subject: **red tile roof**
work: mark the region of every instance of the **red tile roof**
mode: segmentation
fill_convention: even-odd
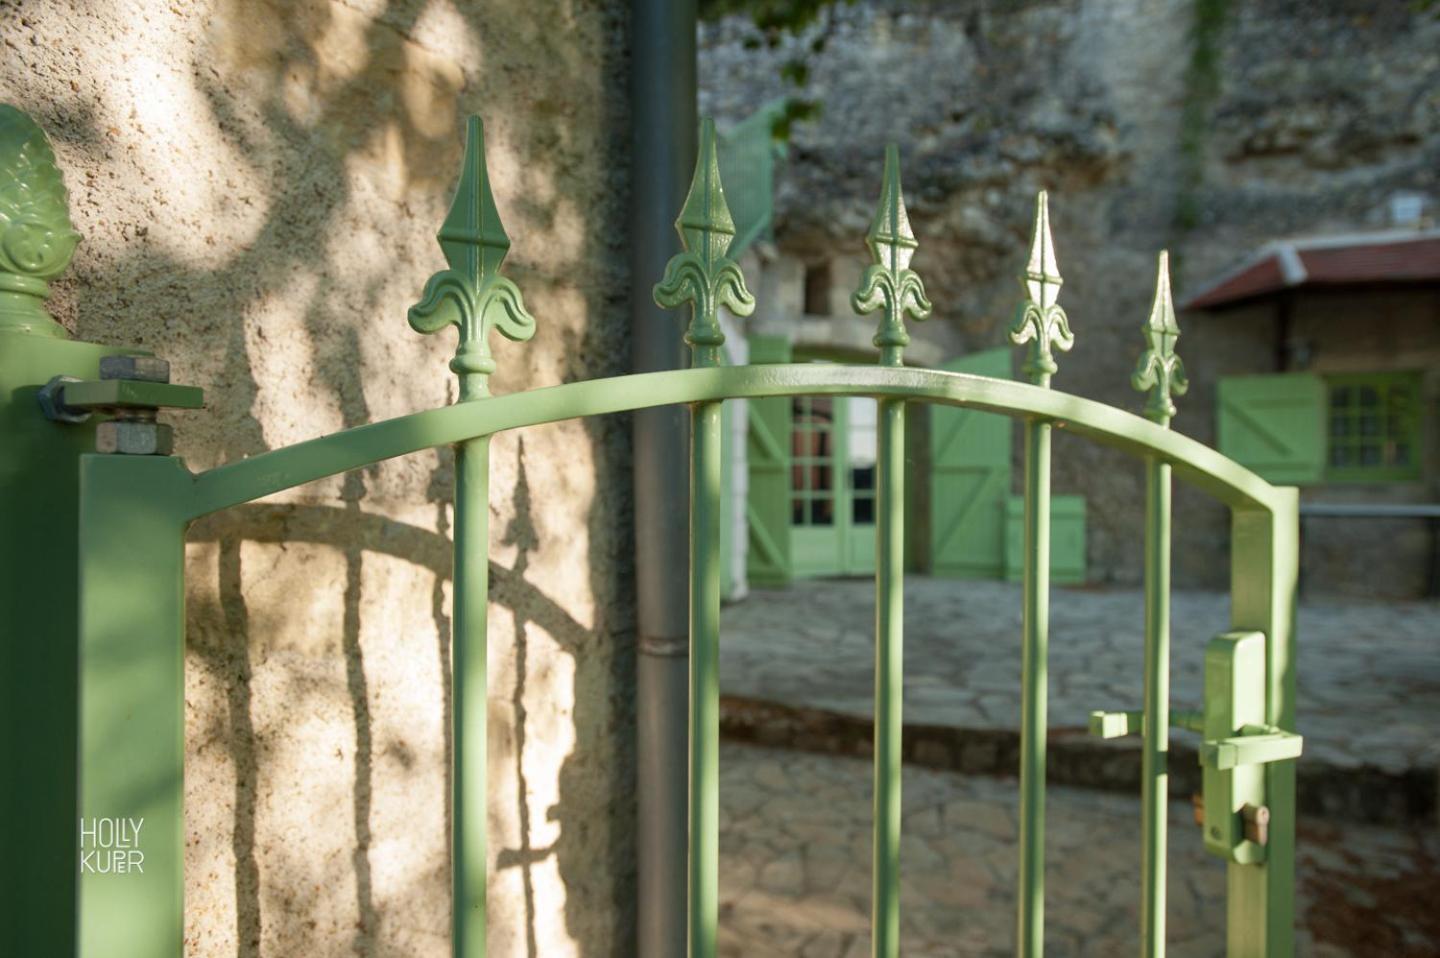
[[[1381,233],[1281,241],[1267,245],[1237,269],[1207,284],[1180,305],[1188,309],[1212,309],[1284,290],[1305,287],[1401,283],[1440,283],[1440,232]]]

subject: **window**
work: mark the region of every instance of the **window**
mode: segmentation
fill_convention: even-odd
[[[792,524],[799,526],[832,526],[835,522],[835,514],[833,408],[834,400],[827,396],[801,396],[793,399],[792,466]]]
[[[1399,480],[1420,478],[1420,377],[1412,373],[1327,375],[1327,480],[1344,481]]]

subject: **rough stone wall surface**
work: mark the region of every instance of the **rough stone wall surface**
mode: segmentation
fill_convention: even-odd
[[[30,112],[49,132],[66,175],[82,244],[52,303],[56,314],[80,339],[151,348],[172,362],[175,381],[206,388],[207,409],[175,417],[178,451],[195,471],[361,423],[441,405],[454,398],[453,333],[424,338],[409,330],[404,312],[443,261],[434,239],[458,173],[464,114],[484,114],[495,193],[513,243],[508,267],[539,323],[531,343],[497,345],[496,393],[614,374],[626,368],[627,11],[619,0],[456,2],[449,0],[208,0],[187,5],[108,0],[0,2],[0,98]],[[452,455],[443,449],[327,480],[201,521],[188,538],[186,948],[189,955],[448,955],[449,618]],[[628,423],[618,418],[545,427],[493,442],[490,751],[491,955],[627,955],[633,953],[633,618]]]
[[[809,260],[858,252],[878,191],[883,143],[892,138],[901,145],[905,193],[921,245],[912,265],[925,277],[945,342],[954,353],[999,346],[1019,293],[1014,278],[1024,264],[1036,190],[1047,189],[1067,308],[1077,338],[1073,351],[1060,357],[1055,387],[1139,411],[1142,401],[1128,385],[1153,291],[1156,251],[1170,248],[1178,297],[1276,236],[1381,228],[1385,200],[1396,190],[1413,190],[1440,201],[1440,12],[1411,4],[1329,0],[1240,4],[1201,0],[1033,0],[997,3],[978,0],[864,0],[834,7],[824,51],[811,57],[805,94],[824,104],[818,121],[796,124],[777,194],[777,243],[783,251]],[[1141,572],[1142,471],[1126,457],[1062,435],[1055,444],[1055,490],[1088,496],[1090,575],[1100,581],[1136,582]],[[701,107],[725,123],[742,119],[758,104],[788,92],[780,68],[812,34],[770,50],[744,17],[730,17],[701,28]],[[1173,428],[1213,442],[1215,378],[1273,367],[1273,333],[1196,314],[1182,316],[1181,351],[1193,384]],[[1224,586],[1228,536],[1224,510],[1182,488],[1176,497],[1175,585]],[[1214,26],[1198,15],[1202,8],[1227,10]]]

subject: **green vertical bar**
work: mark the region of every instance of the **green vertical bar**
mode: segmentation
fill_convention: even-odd
[[[1168,778],[1171,524],[1171,465],[1151,458],[1147,463],[1147,497],[1145,547],[1145,691],[1144,746],[1142,762],[1142,866],[1141,953],[1148,958],[1161,958],[1165,952],[1166,922],[1166,873]]]
[[[1022,687],[1020,856],[1017,954],[1024,958],[1040,958],[1043,954],[1044,924],[1044,796],[1046,769],[1048,619],[1050,526],[1050,423],[1028,420],[1025,427],[1026,455],[1024,605],[1022,652]]]
[[[456,958],[483,958],[486,952],[487,826],[487,660],[489,501],[489,436],[461,442],[456,448],[456,473],[452,647],[452,740],[453,744],[452,811],[453,952]]]
[[[78,955],[82,958],[179,958],[183,951],[184,575],[184,509],[192,480],[177,458],[86,455],[80,464],[79,665],[79,768]]]
[[[718,916],[719,693],[718,668],[720,593],[719,543],[721,470],[721,403],[709,402],[692,406],[692,464],[690,498],[690,598],[689,819],[688,934],[690,958],[715,958]]]
[[[1295,729],[1295,602],[1298,571],[1298,489],[1282,488],[1283,503],[1274,512],[1243,510],[1232,513],[1231,619],[1233,629],[1261,631],[1266,635],[1267,676],[1266,721],[1284,729]],[[1232,958],[1289,958],[1294,952],[1295,761],[1278,761],[1264,765],[1266,803],[1271,812],[1265,863],[1227,865],[1227,954]]]
[[[904,401],[885,398],[879,402],[878,415],[876,589],[876,620],[872,948],[874,958],[897,958],[899,951],[899,851],[901,832],[901,782],[903,677],[904,452]]]

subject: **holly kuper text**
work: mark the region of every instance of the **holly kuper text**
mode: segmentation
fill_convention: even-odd
[[[144,872],[144,853],[141,849],[141,833],[144,822],[144,817],[136,819],[124,818],[80,818],[80,870],[82,874],[123,874]]]

